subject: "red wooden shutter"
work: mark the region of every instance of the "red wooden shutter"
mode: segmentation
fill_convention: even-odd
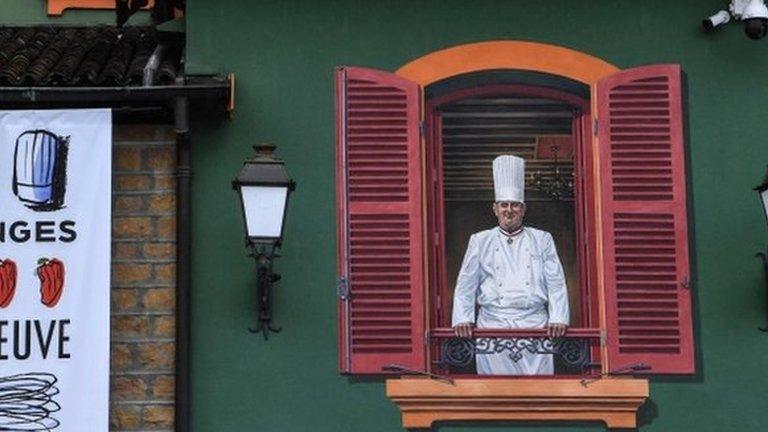
[[[352,67],[337,69],[337,186],[339,265],[340,367],[342,372],[363,374],[382,373],[384,368],[394,364],[418,370],[425,370],[424,317],[424,300],[421,177],[421,154],[419,128],[419,112],[420,96],[418,86],[391,73]]]
[[[605,289],[608,366],[610,371],[622,371],[635,365],[643,364],[649,367],[644,373],[683,374],[694,372],[694,346],[692,330],[686,197],[685,158],[683,136],[681,87],[681,72],[678,65],[656,65],[626,70],[611,76],[598,83],[598,126],[600,163],[603,249],[605,269]]]

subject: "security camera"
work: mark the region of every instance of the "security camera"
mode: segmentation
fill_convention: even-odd
[[[768,30],[768,8],[763,0],[751,0],[743,11],[741,19],[745,22],[745,34],[751,39],[756,40],[765,37]]]
[[[731,0],[729,6],[728,11],[722,10],[702,21],[702,26],[706,31],[710,31],[729,22],[731,18],[744,22],[745,34],[752,39],[760,39],[766,36],[768,32],[768,8],[765,3],[765,0]]]

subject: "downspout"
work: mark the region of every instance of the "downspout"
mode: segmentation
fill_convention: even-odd
[[[153,86],[155,76],[158,68],[161,61],[166,48],[163,44],[158,44],[155,48],[147,63],[143,69],[143,81],[142,83],[144,87]]]
[[[174,99],[174,126],[176,137],[177,164],[176,169],[176,194],[177,198],[176,213],[177,258],[176,271],[177,290],[176,297],[176,326],[175,379],[175,431],[180,432],[189,432],[190,394],[190,328],[191,244],[191,147],[189,127],[189,106],[187,97],[179,96]],[[176,77],[176,85],[184,85],[184,77]]]

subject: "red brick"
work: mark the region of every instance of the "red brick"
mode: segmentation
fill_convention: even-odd
[[[140,368],[146,370],[169,370],[173,367],[174,361],[174,355],[175,347],[173,343],[142,343],[137,345],[137,355],[136,359]]]
[[[154,264],[154,278],[157,283],[174,283],[176,276],[176,264]]]
[[[176,181],[175,177],[168,175],[156,175],[154,178],[154,190],[175,190],[176,185]]]
[[[166,405],[155,405],[153,406],[146,406],[144,410],[144,424],[152,428],[172,428],[174,423],[174,407]]]
[[[112,252],[113,258],[118,259],[129,259],[136,258],[138,254],[140,249],[140,245],[135,243],[125,243],[119,242],[112,244]]]
[[[145,164],[145,168],[151,170],[168,172],[175,170],[176,159],[174,147],[170,146],[165,147],[147,149]]]
[[[147,175],[116,175],[114,178],[113,188],[117,191],[141,191],[149,189],[152,181],[152,177]]]
[[[154,311],[173,311],[175,308],[175,290],[171,288],[155,288],[151,289],[148,289],[144,295],[143,304],[146,309]]]
[[[169,193],[167,194],[149,196],[147,199],[147,203],[148,213],[170,213],[175,212],[176,208],[176,198],[174,194]]]
[[[132,362],[132,354],[130,349],[127,344],[112,344],[111,348],[110,361],[111,366],[110,366],[112,370],[127,370],[131,366]]]
[[[148,385],[142,377],[115,377],[113,380],[113,386],[111,394],[113,400],[145,400],[147,396]]]
[[[131,310],[137,307],[139,298],[137,289],[117,289],[112,291],[111,294],[112,305],[113,311],[124,311]]]
[[[157,337],[175,337],[175,316],[157,316],[154,320],[153,335]]]
[[[144,239],[152,236],[152,220],[148,217],[114,217],[114,235],[118,238],[123,238]]]
[[[175,258],[176,254],[176,243],[145,243],[142,247],[142,253],[145,258],[152,259],[171,259]]]
[[[138,429],[141,424],[141,408],[137,406],[123,405],[113,405],[110,417],[110,430],[133,429]]]
[[[144,282],[148,282],[152,276],[150,264],[144,264],[129,263],[125,264],[115,264],[112,266],[113,272],[113,282],[119,285],[127,285]]]
[[[116,337],[120,337],[124,338],[129,337],[143,337],[148,335],[150,326],[149,317],[145,316],[130,315],[128,316],[118,316],[112,317],[112,321],[113,335]]]
[[[122,171],[135,171],[141,169],[141,152],[140,148],[134,147],[123,147],[117,146],[115,153],[115,170]]]
[[[144,207],[144,199],[140,196],[119,196],[115,198],[114,205],[114,210],[116,215],[135,213],[142,211]]]
[[[161,126],[162,137],[163,141],[171,143],[175,145],[176,141],[176,133],[174,129],[172,127],[168,126]]]
[[[175,392],[175,378],[171,375],[162,375],[155,378],[152,388],[152,397],[158,399],[173,399]]]
[[[157,233],[157,238],[170,239],[175,239],[176,235],[176,218],[172,216],[167,217],[162,217],[158,218],[156,227]]]

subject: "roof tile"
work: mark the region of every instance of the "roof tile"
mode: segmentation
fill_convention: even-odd
[[[153,29],[148,27],[74,27],[38,26],[34,27],[0,27],[0,86],[134,86],[142,84],[144,67],[157,46],[157,40]],[[179,71],[181,49],[169,48],[164,51],[156,77],[156,82],[163,84],[173,83]]]

